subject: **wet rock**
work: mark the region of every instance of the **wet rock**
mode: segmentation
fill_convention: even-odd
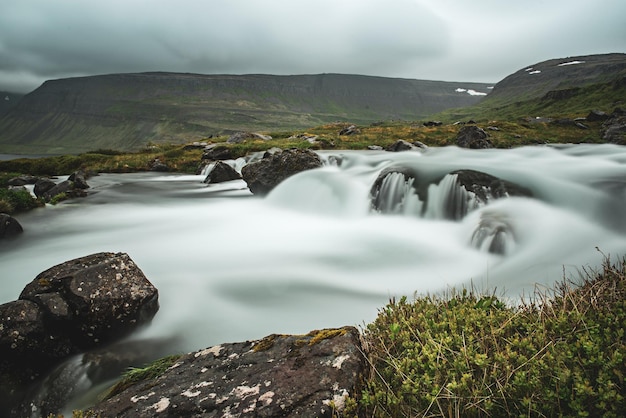
[[[123,253],[98,253],[62,263],[41,273],[24,288],[18,299],[36,302],[50,321],[47,326],[50,331],[67,336],[77,346],[77,350],[89,348],[113,341],[127,335],[139,326],[151,320],[158,309],[158,292],[127,254]]]
[[[57,185],[56,184],[55,182],[49,179],[45,178],[40,178],[42,179],[37,180],[34,186],[33,193],[34,191],[35,196],[39,197],[43,197],[45,193],[46,193]]]
[[[23,231],[21,224],[14,218],[8,214],[4,213],[0,213],[0,239],[7,238],[11,238],[20,235]]]
[[[211,170],[205,178],[204,183],[211,184],[219,183],[234,180],[241,179],[241,176],[233,167],[226,163],[221,161],[217,161]]]
[[[268,193],[281,182],[287,178],[302,171],[321,167],[323,163],[320,157],[312,151],[308,150],[291,149],[266,156],[259,161],[245,165],[242,170],[242,176],[253,194],[264,195]]]
[[[30,385],[64,359],[74,354],[118,340],[152,319],[158,308],[158,292],[126,253],[98,253],[59,264],[41,273],[23,289],[18,300],[0,306],[0,387],[6,395],[0,402],[0,416],[5,416],[8,409],[14,407]]]
[[[78,189],[87,189],[90,187],[87,182],[87,176],[85,172],[80,170],[73,173],[69,176],[68,180],[73,183],[73,188]]]
[[[385,149],[381,146],[377,145],[368,145],[367,148],[368,150],[377,151],[381,151]]]
[[[456,144],[460,147],[464,148],[477,149],[482,149],[493,148],[493,144],[488,138],[488,134],[482,129],[474,125],[466,125],[461,128],[458,133],[456,137]]]
[[[344,409],[346,397],[355,393],[359,380],[366,368],[366,361],[363,356],[358,332],[353,326],[337,329],[314,331],[306,335],[271,335],[261,340],[219,345],[182,356],[159,377],[134,384],[95,406],[92,410],[96,415],[120,417],[187,416],[221,417],[225,416],[308,417],[333,417]]]
[[[234,156],[231,150],[228,146],[216,144],[208,145],[203,152],[202,160],[211,160],[213,161],[234,159]]]

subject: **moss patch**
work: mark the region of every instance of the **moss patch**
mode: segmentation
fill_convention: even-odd
[[[601,272],[588,272],[582,283],[562,282],[552,292],[537,295],[531,302],[518,306],[508,306],[494,296],[482,296],[466,291],[449,294],[443,297],[419,297],[410,303],[406,298],[391,301],[365,331],[365,338],[372,369],[359,399],[360,406],[368,416],[384,417],[436,416],[618,416],[626,409],[626,387],[624,383],[626,352],[626,260],[614,265],[607,260]]]

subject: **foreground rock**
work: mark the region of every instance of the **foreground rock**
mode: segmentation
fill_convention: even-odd
[[[0,390],[3,394],[0,404],[0,416],[7,416],[5,412],[17,402],[28,387],[61,361],[71,355],[121,339],[152,319],[158,309],[158,292],[126,253],[98,253],[59,264],[41,273],[24,288],[18,300],[0,305]]]
[[[302,171],[321,167],[323,163],[321,159],[317,154],[309,150],[291,149],[271,154],[267,154],[259,161],[247,164],[242,170],[242,176],[253,194],[264,195],[268,193],[281,182],[287,178]]]
[[[362,354],[358,330],[352,327],[315,331],[305,335],[271,335],[261,340],[219,345],[182,356],[172,361],[172,365],[158,377],[137,383],[125,388],[121,386],[121,391],[93,408],[96,415],[106,417],[152,417],[156,416],[197,417],[225,417],[248,416],[283,417],[331,417],[344,409],[346,397],[354,394],[361,376],[366,368],[366,361]]]
[[[14,218],[10,215],[5,213],[0,213],[0,239],[11,238],[20,235],[23,231],[21,224]]]

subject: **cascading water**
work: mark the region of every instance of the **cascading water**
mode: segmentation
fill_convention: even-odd
[[[159,290],[161,309],[149,327],[133,336],[130,340],[176,338],[175,350],[189,351],[224,342],[248,340],[274,333],[305,333],[312,329],[370,322],[390,297],[442,291],[454,286],[472,286],[489,291],[495,288],[513,301],[534,291],[536,285],[549,286],[566,274],[575,277],[580,267],[600,267],[604,253],[618,258],[626,252],[626,147],[607,145],[575,145],[555,147],[529,147],[507,150],[467,150],[454,147],[429,149],[423,152],[322,152],[323,159],[331,164],[290,177],[264,198],[253,197],[242,180],[213,185],[202,183],[206,174],[197,176],[156,173],[106,174],[89,179],[91,195],[17,216],[26,232],[16,240],[0,243],[0,303],[16,299],[22,288],[40,272],[56,264],[99,251],[127,252]],[[528,189],[534,197],[514,197],[480,201],[459,183],[458,170],[476,170]],[[372,210],[372,187],[383,170],[398,172],[382,182],[379,206],[385,210]],[[410,178],[400,173],[397,167],[404,167]]]

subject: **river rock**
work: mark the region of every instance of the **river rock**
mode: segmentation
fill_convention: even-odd
[[[230,148],[224,145],[215,144],[211,144],[206,147],[203,152],[202,160],[212,160],[212,161],[233,159],[233,154]]]
[[[0,388],[4,395],[0,402],[0,416],[7,416],[6,411],[15,406],[27,388],[31,384],[61,361],[71,355],[118,340],[150,321],[158,309],[158,292],[126,253],[98,253],[59,264],[41,273],[23,289],[18,300],[0,305]]]
[[[242,170],[242,176],[253,194],[264,195],[268,193],[281,182],[287,178],[302,171],[320,167],[324,164],[321,159],[315,152],[309,150],[292,149],[266,156],[259,161],[245,165]]]
[[[306,335],[271,335],[260,340],[218,345],[181,356],[174,364],[158,377],[133,384],[91,409],[96,416],[125,418],[164,416],[191,417],[238,417],[247,416],[270,417],[334,417],[344,409],[346,396],[355,394],[358,384],[367,364],[362,352],[358,330],[351,327],[310,332]]]
[[[217,161],[214,166],[205,178],[204,183],[211,184],[219,183],[234,180],[241,179],[241,175],[230,165],[221,161]]]
[[[141,325],[152,319],[158,309],[158,292],[127,254],[105,252],[78,258],[55,266],[41,273],[23,289],[19,299],[38,303],[48,321],[47,328],[52,333],[67,336],[79,351],[113,341],[127,335]]]
[[[37,180],[34,186],[33,192],[39,199],[39,197],[43,197],[45,193],[46,193],[56,186],[55,182],[47,178],[40,178],[42,179]]]
[[[456,144],[460,147],[464,148],[479,149],[493,148],[493,144],[488,138],[488,134],[482,129],[474,125],[466,125],[461,128],[458,133],[456,137]]]
[[[14,218],[8,214],[4,213],[0,213],[0,239],[7,238],[11,238],[16,236],[22,233],[23,229],[20,223]]]
[[[73,188],[78,189],[86,189],[90,188],[90,187],[87,182],[87,175],[84,171],[80,170],[73,173],[69,176],[68,180],[72,182],[73,186]]]

